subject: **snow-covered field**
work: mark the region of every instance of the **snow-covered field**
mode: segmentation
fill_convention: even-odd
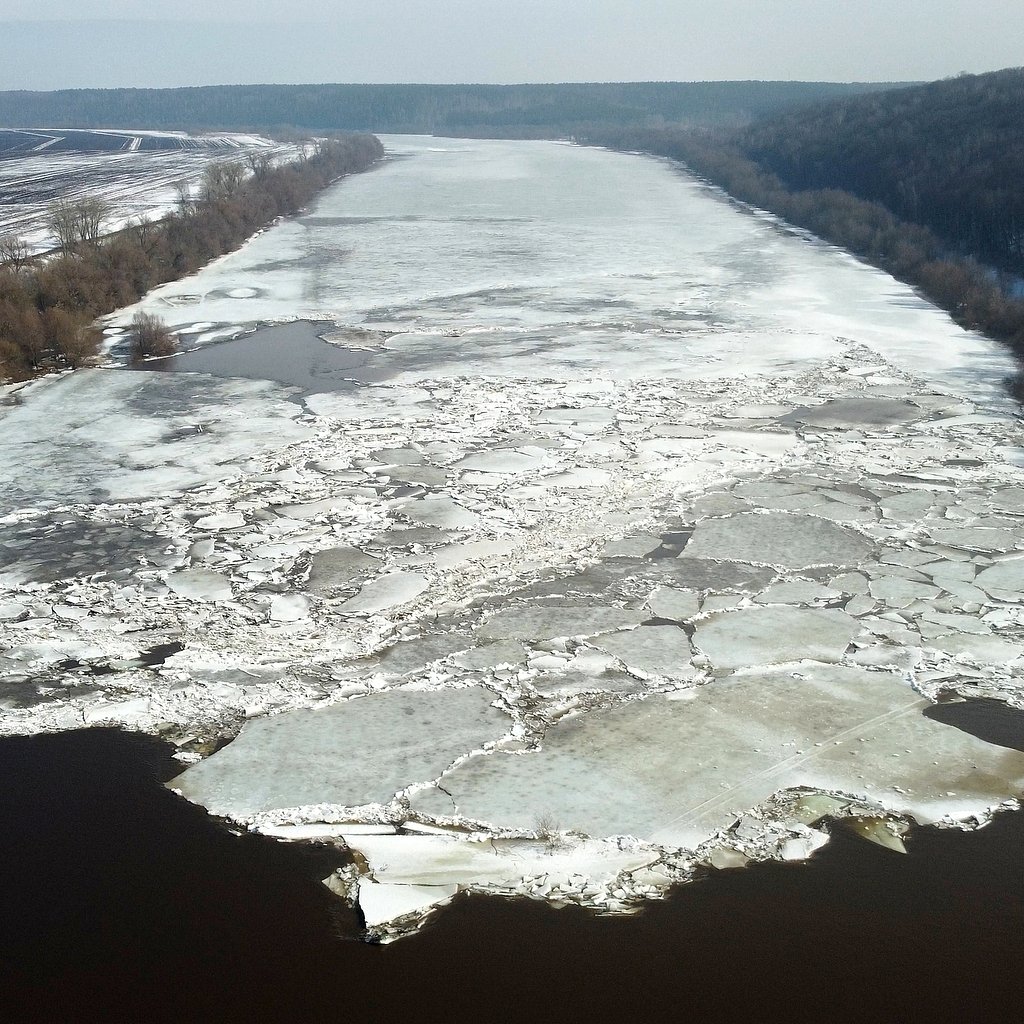
[[[178,182],[198,183],[208,163],[229,159],[242,159],[254,149],[278,159],[293,154],[295,149],[258,136],[236,133],[207,134],[195,136],[177,132],[53,131],[46,130],[22,131],[0,130],[0,180],[0,235],[12,234],[24,239],[34,252],[45,251],[55,244],[47,226],[49,208],[55,201],[93,197],[103,199],[111,209],[104,227],[113,231],[138,218],[158,219],[174,209]],[[26,139],[22,145],[15,142],[16,136]]]
[[[863,834],[897,850],[909,819],[973,825],[1022,793],[1024,755],[926,717],[932,703],[987,695],[1024,708],[1022,431],[1016,408],[1000,392],[1008,359],[883,274],[733,205],[663,162],[553,144],[389,139],[395,159],[328,192],[308,215],[274,228],[192,278],[154,291],[143,302],[196,341],[264,321],[329,320],[320,356],[330,386],[296,385],[290,333],[257,335],[281,343],[279,381],[244,379],[246,339],[200,352],[236,361],[238,377],[197,373],[100,369],[34,383],[9,396],[0,444],[6,515],[0,519],[0,729],[10,734],[114,722],[162,734],[177,743],[183,771],[173,786],[217,813],[281,838],[345,843],[362,857],[327,884],[359,903],[374,934],[396,936],[463,886],[628,911],[707,862],[723,868],[766,857],[803,858],[827,840],[823,815],[856,816]]]

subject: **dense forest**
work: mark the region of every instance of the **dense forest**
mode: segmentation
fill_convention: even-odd
[[[482,135],[532,135],[569,134],[588,125],[672,125],[743,124],[757,117],[821,100],[876,91],[888,86],[862,83],[744,82],[664,83],[514,85],[299,85],[216,86],[169,89],[96,89],[49,92],[0,92],[0,124],[9,127],[142,127],[153,129],[241,128],[252,129],[292,126],[304,129]]]
[[[215,257],[238,247],[247,237],[279,216],[295,214],[318,192],[339,177],[366,169],[384,154],[380,140],[367,134],[317,141],[298,161],[274,166],[263,154],[253,154],[246,165],[229,161],[208,165],[198,197],[183,189],[176,213],[156,223],[140,220],[115,233],[104,234],[105,205],[94,197],[58,202],[51,210],[51,228],[60,245],[57,256],[32,259],[15,239],[0,239],[0,378],[26,376],[44,367],[76,367],[96,352],[99,338],[92,322],[99,316],[135,301],[151,288],[194,272]],[[138,355],[154,354],[167,341],[158,324],[143,321],[137,331]]]
[[[883,204],[900,218],[931,228],[948,248],[1024,277],[1024,67],[981,75],[967,75],[918,87],[843,99],[765,118],[740,133],[736,143],[749,156],[794,189],[840,189]]]

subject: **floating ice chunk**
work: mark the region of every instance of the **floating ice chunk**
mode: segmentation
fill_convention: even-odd
[[[399,506],[403,515],[415,522],[447,529],[470,529],[480,524],[480,518],[476,513],[465,508],[447,495],[439,495],[406,502]]]
[[[168,587],[179,596],[204,601],[230,601],[233,597],[230,581],[220,573],[210,570],[191,567],[168,575],[167,582]]]
[[[704,520],[698,523],[682,558],[707,558],[734,561],[770,564],[792,569],[801,569],[816,565],[853,566],[866,559],[874,548],[867,538],[852,530],[813,516],[774,512],[762,513],[740,513],[729,517]]]
[[[842,597],[842,592],[810,581],[802,580],[794,580],[774,584],[756,597],[755,601],[760,604],[813,604],[817,602],[835,601]]]
[[[356,613],[373,614],[405,604],[414,599],[427,589],[428,581],[423,575],[413,572],[393,572],[381,576],[362,587],[358,594],[340,605],[339,610],[346,613]]]
[[[974,581],[975,585],[987,592],[998,591],[1007,592],[1019,595],[1024,593],[1024,559],[1015,559],[1000,562],[978,573]]]
[[[299,621],[308,617],[310,610],[310,602],[303,594],[278,594],[271,600],[269,616],[272,621],[283,622],[292,622]]]
[[[259,825],[256,830],[264,835],[291,841],[305,841],[343,837],[350,834],[358,835],[367,834],[395,834],[397,830],[395,826],[383,824],[343,823],[310,823],[306,824]]]
[[[478,686],[464,689],[431,692],[385,691],[320,709],[295,711],[247,722],[236,740],[176,778],[170,785],[217,814],[243,817],[262,811],[326,803],[350,807],[389,800],[400,788],[439,776],[456,758],[504,735],[511,720],[491,706],[494,694]]]
[[[382,884],[362,877],[358,887],[358,902],[366,926],[370,928],[377,927],[410,915],[419,914],[448,902],[458,891],[458,885],[404,885]]]
[[[568,605],[551,603],[501,609],[493,614],[477,627],[476,634],[484,639],[514,639],[531,641],[564,637],[584,637],[638,626],[645,618],[644,613],[616,607]]]
[[[598,406],[576,408],[559,408],[544,410],[536,415],[535,423],[570,426],[579,433],[600,433],[616,419],[614,410]]]
[[[830,835],[820,831],[807,829],[804,833],[793,836],[784,842],[780,851],[781,859],[785,861],[795,861],[806,860],[816,851],[828,843]]]
[[[850,398],[831,400],[819,406],[797,408],[791,413],[781,418],[782,422],[793,423],[822,428],[833,428],[837,429],[871,427],[876,428],[909,422],[922,417],[922,410],[911,403],[882,398]]]
[[[905,608],[917,601],[932,601],[941,593],[937,587],[915,582],[896,576],[888,576],[871,580],[868,586],[871,596],[894,608]]]
[[[422,670],[454,653],[465,651],[471,642],[468,638],[452,633],[438,633],[398,642],[378,653],[370,661],[388,675],[399,676]]]
[[[328,548],[312,555],[308,587],[313,593],[322,594],[333,589],[343,587],[365,575],[371,570],[380,566],[380,560],[353,547]]]
[[[618,540],[607,542],[602,550],[602,557],[642,557],[658,549],[662,543],[661,537],[649,534],[639,534]]]
[[[793,608],[780,605],[718,614],[698,623],[694,640],[695,646],[708,657],[718,672],[724,673],[748,666],[779,664],[803,659],[829,663],[840,661],[850,642],[860,630],[858,621],[842,611]]]
[[[304,520],[341,508],[347,508],[351,506],[351,499],[343,496],[322,499],[318,501],[280,506],[277,510],[280,514],[291,519]]]
[[[977,551],[1012,551],[1021,535],[1010,530],[987,527],[961,527],[959,528],[935,528],[928,530],[935,543]]]
[[[310,395],[305,398],[305,404],[315,415],[343,420],[392,419],[416,419],[432,416],[435,412],[429,392],[421,388],[411,387],[365,386],[351,391],[322,393]]]
[[[711,439],[717,444],[740,450],[752,452],[771,458],[779,458],[803,442],[794,435],[761,431],[742,431],[726,430],[716,432]]]
[[[233,529],[245,526],[245,518],[241,513],[223,512],[202,517],[196,521],[195,526],[196,530],[224,530]]]
[[[450,568],[474,561],[490,559],[509,553],[514,548],[514,543],[508,540],[479,541],[453,544],[437,550],[433,553],[434,563],[440,568]]]
[[[966,634],[947,634],[922,641],[923,646],[954,656],[965,656],[974,661],[985,664],[1006,665],[1024,659],[1024,647],[1020,643],[1016,643],[990,635]]]
[[[725,418],[742,419],[773,419],[785,416],[793,411],[792,406],[773,404],[741,404],[731,407],[723,414]]]
[[[690,663],[692,652],[686,633],[677,626],[641,626],[633,630],[602,635],[594,641],[595,645],[620,660],[627,668],[648,676],[653,675],[676,679],[684,678],[694,673]]]
[[[495,474],[516,474],[535,470],[541,467],[546,460],[542,452],[525,452],[521,450],[498,448],[468,456],[455,464],[454,468],[461,470],[473,470]]]
[[[749,863],[749,858],[740,851],[730,847],[715,847],[708,856],[708,863],[718,870],[725,870],[743,868]]]
[[[981,813],[1005,799],[1018,796],[1024,780],[1024,754],[991,745],[964,732],[935,723],[921,713],[930,705],[890,674],[805,663],[797,673],[765,671],[719,681],[697,689],[688,701],[673,701],[661,695],[562,721],[547,731],[542,751],[518,755],[498,753],[466,762],[446,775],[444,784],[464,816],[505,828],[531,828],[539,810],[554,817],[564,829],[576,828],[596,837],[625,834],[669,845],[694,847],[779,791],[799,787],[861,795],[889,809],[933,820],[947,814],[961,818]]]
[[[669,587],[659,587],[648,597],[647,604],[655,616],[680,621],[688,619],[696,615],[699,610],[699,598],[697,594],[691,591],[677,589]]]
[[[941,492],[927,489],[921,489],[884,496],[880,499],[879,504],[887,517],[899,520],[912,519],[917,519],[940,504],[944,506],[950,499]],[[945,496],[946,502],[941,501]]]
[[[596,840],[570,841],[564,847],[537,840],[488,840],[460,839],[438,836],[369,836],[353,838],[349,845],[365,858],[374,877],[392,884],[409,885],[435,885],[454,882],[463,885],[519,886],[524,878],[545,877],[553,886],[567,883],[572,877],[581,875],[598,884],[612,880],[620,873],[645,867],[658,859],[657,852],[647,849],[620,849],[615,843]]]
[[[565,488],[577,488],[600,487],[606,486],[611,481],[611,474],[605,470],[594,468],[576,468],[563,473],[559,473],[542,478],[542,483],[546,486]]]
[[[0,604],[0,621],[15,621],[23,618],[28,617],[28,606],[17,602],[7,602]]]
[[[993,506],[998,510],[1014,513],[1024,513],[1024,487],[1006,487],[995,491],[992,495]]]
[[[501,667],[509,667],[523,663],[526,657],[526,650],[522,644],[512,640],[499,640],[458,654],[455,659],[455,664],[467,670],[483,671]]]
[[[900,833],[894,825],[884,818],[853,818],[849,826],[854,833],[871,842],[897,853],[906,854],[907,850]]]

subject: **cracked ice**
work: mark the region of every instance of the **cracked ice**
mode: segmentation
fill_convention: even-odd
[[[155,290],[142,304],[186,329],[236,332],[258,320],[300,320],[361,355],[321,393],[281,380],[103,368],[6,390],[0,478],[0,731],[13,734],[118,722],[174,741],[184,772],[172,785],[212,810],[284,838],[336,842],[360,853],[360,870],[327,881],[359,903],[376,934],[398,934],[461,886],[623,910],[687,877],[700,861],[726,867],[755,857],[807,857],[828,837],[814,825],[825,814],[858,814],[864,833],[895,848],[907,820],[977,824],[1024,786],[1024,755],[924,717],[935,701],[987,696],[1023,708],[1024,486],[1020,419],[998,389],[1005,358],[882,274],[737,209],[661,162],[549,144],[446,142],[442,148],[396,138],[390,145],[412,156],[331,190],[308,217],[275,228],[193,278]]]

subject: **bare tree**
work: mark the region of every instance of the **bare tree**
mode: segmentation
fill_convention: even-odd
[[[254,177],[258,180],[264,180],[271,167],[271,160],[269,154],[257,151],[253,151],[248,154],[246,158],[246,164]]]
[[[238,190],[245,178],[245,168],[242,163],[235,161],[223,161],[209,164],[204,170],[202,184],[202,197],[209,202],[229,198]]]
[[[177,351],[177,341],[164,322],[157,316],[143,312],[139,312],[134,315],[131,324],[130,358],[134,363],[150,357],[162,357],[172,355]]]
[[[73,250],[77,240],[77,215],[73,203],[66,201],[58,201],[51,206],[49,210],[48,227],[56,239],[59,247],[64,255],[69,255]]]
[[[192,195],[191,184],[187,179],[182,179],[174,182],[176,198],[180,214],[184,217],[190,217],[195,211],[195,201]]]
[[[24,269],[28,264],[31,257],[30,250],[25,240],[14,235],[0,236],[0,264],[5,265],[16,271]]]
[[[60,200],[50,207],[48,225],[64,255],[70,255],[79,243],[95,244],[102,232],[103,224],[110,212],[110,206],[100,197],[85,197],[77,200]]]

